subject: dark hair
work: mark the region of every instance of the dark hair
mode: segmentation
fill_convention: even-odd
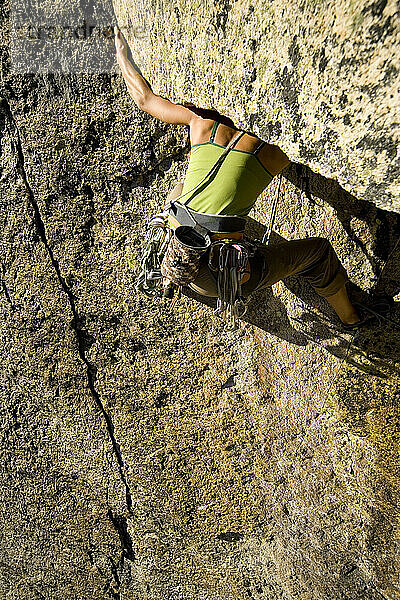
[[[188,101],[179,103],[183,106],[190,109],[196,114],[206,119],[211,119],[219,121],[219,122],[235,129],[237,129],[235,125],[232,120],[228,117],[221,114],[215,109],[211,109],[199,107],[195,106],[192,102]]]

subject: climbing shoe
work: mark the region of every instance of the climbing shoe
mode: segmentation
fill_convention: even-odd
[[[394,298],[385,293],[380,293],[378,294],[374,294],[371,299],[372,301],[371,309],[380,315],[384,316],[388,314],[394,305]]]
[[[348,332],[356,331],[371,323],[376,320],[376,315],[366,312],[359,307],[355,302],[354,307],[355,305],[360,316],[360,320],[355,323],[349,324],[341,323],[341,328],[342,326],[343,331]]]
[[[341,324],[343,331],[355,331],[375,321],[382,322],[380,317],[384,317],[387,315],[394,304],[393,298],[387,294],[383,293],[379,294],[374,294],[371,298],[371,303],[368,307],[360,302],[353,302],[353,304],[356,308],[358,313],[360,316],[360,320],[355,323],[348,324],[342,323]]]
[[[371,304],[368,306],[358,302],[353,302],[353,304],[356,308],[360,316],[360,321],[353,324],[341,324],[344,331],[355,331],[375,321],[381,322],[381,318],[388,314],[394,304],[394,301],[392,297],[385,293],[379,293],[381,294],[376,294],[371,297]]]

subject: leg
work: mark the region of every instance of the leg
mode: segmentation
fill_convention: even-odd
[[[347,293],[346,287],[344,285],[339,291],[334,294],[325,298],[335,311],[341,320],[345,324],[353,324],[359,321],[360,319],[359,315],[354,307],[351,303]]]
[[[329,241],[323,238],[310,238],[303,240],[295,240],[272,246],[261,247],[260,251],[265,263],[264,272],[260,283],[256,289],[266,287],[290,275],[299,274],[306,278],[317,293],[327,299],[343,323],[350,324],[358,322],[360,318],[348,297],[345,286],[348,276]]]

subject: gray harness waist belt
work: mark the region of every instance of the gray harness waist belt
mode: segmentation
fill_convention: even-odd
[[[225,215],[212,215],[205,213],[201,213],[194,210],[177,202],[172,202],[169,208],[169,214],[175,218],[181,225],[189,226],[193,226],[193,219],[202,227],[214,233],[223,233],[244,232],[246,221],[245,217]],[[192,218],[188,216],[192,214]]]

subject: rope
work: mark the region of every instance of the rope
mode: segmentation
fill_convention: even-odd
[[[389,255],[386,261],[378,278],[374,286],[376,289],[376,287],[381,279],[384,271],[390,259],[391,258],[400,242],[400,234],[395,245]]]
[[[339,365],[339,367],[336,373],[334,378],[331,381],[325,393],[326,395],[326,399],[327,399],[332,388],[338,377],[343,365],[347,359],[348,357],[353,344],[360,331],[361,330],[355,330],[348,344],[346,352]],[[323,404],[321,408],[324,408],[325,404]]]
[[[335,375],[329,383],[324,393],[325,399],[319,411],[319,415],[325,407],[331,390],[338,378],[344,364],[347,360],[353,345],[356,339],[360,333],[361,329],[356,329],[349,340],[345,354],[340,362],[339,367]],[[372,309],[362,304],[358,303],[358,305],[363,307],[366,310],[378,318],[379,323],[381,326],[381,319],[393,325],[400,330],[400,323],[378,313]],[[277,194],[271,212],[270,226],[267,233],[263,238],[268,240],[267,243],[268,245],[272,229],[273,223],[275,219],[281,180],[280,180]],[[400,243],[400,236],[399,236],[393,248],[385,262],[381,272],[373,288],[374,290],[380,281],[389,261]],[[304,301],[300,298],[301,304],[309,310],[309,308]],[[310,196],[306,193],[307,198]]]
[[[338,378],[342,368],[349,355],[354,342],[362,329],[358,329],[354,331],[354,332],[348,344],[346,352],[340,363],[339,367],[334,377],[330,382],[325,392],[325,400],[320,408],[320,412],[325,408],[330,392],[333,386],[336,382]],[[399,329],[400,329],[400,324],[396,321],[378,313],[372,309],[360,303],[355,303],[355,305],[360,306],[378,318],[379,324],[381,324],[381,319],[390,323]],[[376,284],[379,282],[386,267],[390,259],[400,242],[400,235],[393,249],[386,260]],[[304,301],[300,299],[303,306],[307,306]]]
[[[381,319],[382,319],[393,325],[397,328],[400,329],[400,323],[381,314],[369,307],[361,303],[354,303],[354,306],[359,306],[363,308],[365,310],[377,317],[380,324],[381,324]]]
[[[269,225],[268,229],[264,235],[262,239],[262,243],[267,245],[269,244],[276,216],[277,209],[279,198],[280,191],[282,180],[282,176],[283,175],[279,174],[279,181],[275,198],[271,209],[271,213]]]

